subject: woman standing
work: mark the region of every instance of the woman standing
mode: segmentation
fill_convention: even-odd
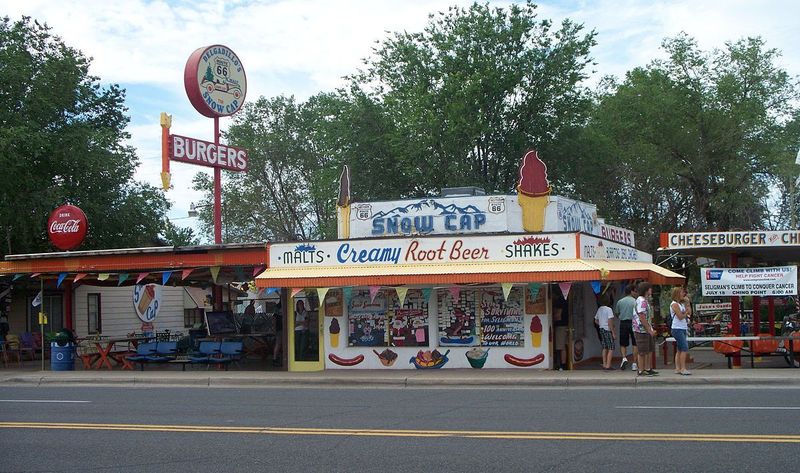
[[[688,343],[687,339],[688,329],[688,319],[691,314],[691,309],[687,291],[682,287],[676,287],[672,289],[671,295],[672,301],[670,305],[670,314],[672,318],[671,331],[672,336],[675,338],[677,347],[675,355],[675,373],[682,375],[691,375],[686,366],[686,362],[688,355]]]

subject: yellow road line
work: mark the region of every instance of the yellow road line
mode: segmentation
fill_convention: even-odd
[[[278,435],[329,436],[393,437],[497,439],[514,440],[598,440],[621,441],[685,441],[708,442],[770,443],[800,443],[800,435],[711,434],[695,433],[666,433],[562,432],[510,431],[412,430],[362,429],[307,428],[297,427],[239,427],[192,425],[162,425],[87,423],[19,422],[0,422],[0,428],[13,429],[89,430],[122,431],[172,432],[181,433],[226,433]]]

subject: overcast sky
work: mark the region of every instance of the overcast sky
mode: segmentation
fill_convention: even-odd
[[[355,71],[377,41],[386,37],[388,31],[421,31],[429,15],[453,5],[468,5],[472,2],[453,0],[280,0],[260,1],[230,0],[156,1],[134,0],[0,0],[0,14],[16,18],[24,14],[47,23],[67,44],[94,58],[91,71],[105,83],[117,83],[127,90],[127,104],[131,118],[130,132],[141,161],[136,178],[160,187],[160,136],[159,115],[162,111],[173,115],[172,133],[213,141],[213,121],[199,115],[190,105],[183,89],[182,74],[187,58],[194,49],[213,44],[226,44],[241,57],[248,78],[247,100],[262,96],[293,95],[302,100],[321,91],[330,91],[343,83],[341,77]],[[539,17],[559,21],[566,17],[597,31],[598,44],[591,53],[597,64],[593,80],[604,74],[622,75],[632,67],[643,65],[659,55],[661,39],[684,31],[697,39],[702,48],[709,49],[746,36],[763,36],[768,46],[782,50],[781,65],[793,76],[800,75],[799,29],[800,19],[800,0],[657,1],[633,0],[600,0],[596,1],[544,1],[539,3]],[[192,175],[205,168],[174,162],[172,166],[174,188],[166,194],[174,205],[170,215],[178,225],[191,225],[193,220],[185,218],[190,203],[200,197],[190,189]],[[492,1],[500,7],[511,2]],[[223,129],[231,119],[222,119]]]

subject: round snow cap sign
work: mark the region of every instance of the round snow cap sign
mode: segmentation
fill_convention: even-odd
[[[53,245],[62,250],[71,250],[79,247],[84,240],[88,229],[88,221],[83,211],[78,207],[71,205],[64,205],[55,209],[50,215],[48,221],[48,236]]]
[[[210,118],[232,115],[241,109],[246,95],[246,75],[241,62],[236,54],[228,47],[221,45],[214,45],[197,49],[190,56],[186,64],[184,72],[184,84],[188,98],[197,111],[203,115]]]

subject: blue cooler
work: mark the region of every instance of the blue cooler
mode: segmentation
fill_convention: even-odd
[[[74,371],[76,358],[75,353],[75,346],[71,343],[61,346],[57,343],[53,342],[51,345],[51,371]]]

